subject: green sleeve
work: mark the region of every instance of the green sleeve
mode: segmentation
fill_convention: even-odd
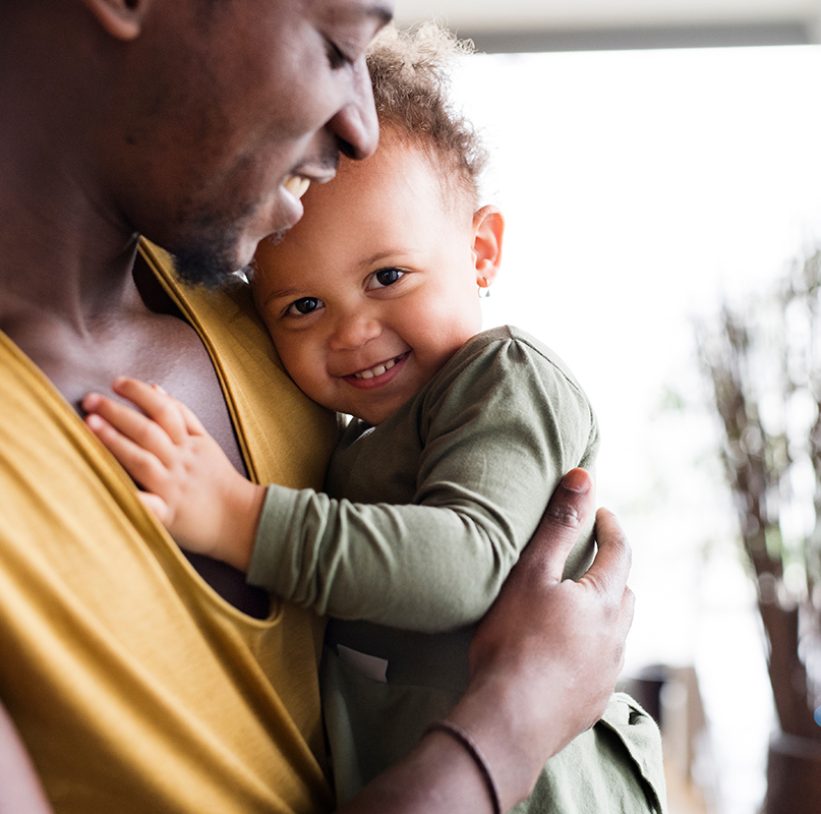
[[[597,426],[585,395],[559,362],[532,341],[518,334],[486,341],[459,354],[437,375],[421,397],[413,422],[423,441],[413,493],[405,505],[355,503],[311,491],[269,486],[248,579],[292,601],[341,619],[360,619],[410,630],[439,632],[475,622],[486,612],[540,519],[547,500],[564,472],[577,465],[589,466],[597,440]],[[367,462],[376,481],[391,469],[391,444]]]

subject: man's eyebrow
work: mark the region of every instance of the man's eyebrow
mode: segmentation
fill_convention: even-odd
[[[382,25],[386,25],[392,21],[394,17],[394,12],[392,8],[377,2],[375,3],[364,2],[342,9],[338,9],[334,10],[334,14],[349,18],[353,18],[357,16],[364,16],[369,18],[373,18]]]
[[[384,25],[386,25],[392,21],[394,16],[393,9],[387,7],[379,4],[374,4],[365,9],[368,15],[376,18]]]

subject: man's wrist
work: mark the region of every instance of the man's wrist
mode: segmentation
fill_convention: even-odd
[[[499,788],[489,764],[481,749],[467,730],[449,720],[446,719],[432,723],[427,729],[425,734],[438,731],[447,734],[463,747],[473,760],[486,786],[493,814],[503,814]]]
[[[433,730],[426,733],[411,753],[370,782],[355,799],[340,808],[340,814],[383,814],[388,811],[401,814],[492,814],[493,809],[486,782],[478,765],[467,749],[448,733]]]
[[[561,733],[560,709],[556,709],[556,716],[548,714],[547,707],[552,705],[548,699],[538,699],[539,709],[526,702],[525,682],[521,671],[515,673],[511,670],[480,670],[475,675],[461,700],[448,716],[448,720],[452,721],[467,732],[480,750],[496,783],[503,810],[507,810],[531,793],[539,773],[547,759],[565,746]],[[557,704],[560,705],[561,691],[557,687]],[[543,678],[535,686],[546,686]]]

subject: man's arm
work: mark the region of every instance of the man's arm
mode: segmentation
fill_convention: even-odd
[[[25,749],[4,707],[0,704],[0,812],[18,812],[26,814],[50,814],[51,810]]]
[[[471,652],[472,677],[469,687],[448,718],[466,732],[482,754],[497,786],[503,812],[528,795],[544,763],[600,717],[623,664],[624,642],[632,620],[634,597],[626,585],[631,553],[614,517],[601,509],[597,515],[596,531],[599,549],[593,564],[578,582],[561,580],[564,562],[593,503],[589,476],[575,469],[564,478],[552,498],[539,529],[476,633]],[[477,764],[459,740],[437,730],[426,735],[411,755],[375,780],[339,812],[347,814],[382,812],[393,814],[474,814],[493,811],[488,784]]]

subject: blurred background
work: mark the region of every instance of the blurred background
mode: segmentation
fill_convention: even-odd
[[[788,445],[782,425],[729,454],[763,461],[762,440],[783,440],[787,464],[755,504],[768,516],[759,523],[769,559],[756,575],[742,544],[745,495],[734,495],[719,451],[729,448],[710,379],[700,365],[697,338],[720,331],[722,303],[731,302],[755,329],[761,302],[777,303],[773,293],[814,251],[821,235],[821,47],[821,4],[815,0],[681,0],[398,0],[398,22],[402,27],[433,16],[485,52],[462,61],[454,78],[455,96],[482,133],[492,155],[484,196],[501,207],[508,222],[503,270],[486,305],[486,325],[508,322],[520,325],[549,343],[572,367],[597,409],[604,436],[597,478],[600,501],[617,512],[634,545],[632,584],[638,599],[624,682],[660,718],[665,742],[671,813],[754,814],[764,805],[770,740],[788,727],[775,712],[766,657],[783,651],[762,624],[762,607],[784,609],[793,618],[789,683],[805,680],[798,726],[815,743],[810,774],[821,779],[821,717],[818,678],[818,631],[821,492],[807,462],[812,427],[821,435],[817,404],[821,382],[817,377],[780,394],[767,369],[752,369],[752,381],[775,388],[761,398],[790,404],[797,387],[812,396]],[[808,328],[796,340],[807,370],[821,358],[821,334]],[[771,757],[776,784],[796,786],[810,764],[785,769]],[[807,811],[821,811],[816,789],[799,792]],[[804,810],[772,798],[767,813]],[[803,482],[789,472],[803,454]],[[788,513],[788,500],[805,503]]]

